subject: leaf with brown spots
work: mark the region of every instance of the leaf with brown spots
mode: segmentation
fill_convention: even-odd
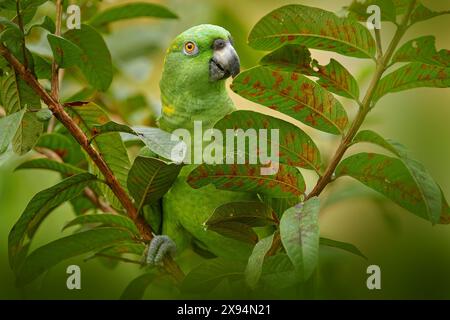
[[[373,13],[368,13],[367,8],[372,5],[377,5],[380,9],[381,17],[381,21],[388,21],[396,23],[396,17],[398,13],[396,11],[396,7],[393,0],[366,0],[362,2],[361,1],[353,0],[349,7],[344,7],[349,13],[349,17],[353,17],[360,21],[365,23],[368,19]]]
[[[127,183],[128,188],[135,201],[139,212],[145,205],[153,203],[162,197],[170,188],[180,172],[182,166],[171,163],[167,163],[159,159],[147,157],[138,156],[135,160],[129,172]]]
[[[390,139],[385,139],[375,132],[368,130],[359,131],[352,143],[357,143],[366,142],[375,144],[388,150],[397,156],[398,156],[415,181],[417,186],[420,191],[427,210],[428,219],[434,223],[438,222],[441,215],[441,206],[442,208],[441,199],[441,190],[430,174],[429,174],[424,166],[416,160],[412,158],[409,151],[404,146],[397,142]]]
[[[254,27],[249,36],[249,45],[258,50],[274,50],[286,44],[301,44],[309,48],[336,52],[344,55],[361,58],[373,58],[375,54],[376,48],[375,43],[369,31],[355,20],[346,18],[337,17],[334,13],[317,8],[300,5],[288,5],[277,9],[264,16]]]
[[[416,169],[412,161],[408,162],[409,167],[402,160],[384,155],[372,153],[358,153],[343,160],[336,169],[336,176],[343,176],[347,175],[353,177],[367,186],[384,195],[402,207],[408,210],[418,216],[433,223],[439,222],[441,211],[441,197],[439,193],[436,195],[428,188],[433,187],[426,178],[423,172],[416,171],[412,174],[410,168]]]
[[[439,12],[433,11],[429,9],[420,3],[419,3],[415,9],[414,10],[411,16],[411,24],[414,24],[418,22],[434,18],[443,15],[450,14],[450,10],[441,11]]]
[[[319,171],[321,164],[320,152],[313,140],[304,132],[296,126],[283,120],[253,111],[240,110],[227,115],[216,124],[215,128],[221,130],[225,135],[227,128],[232,130],[241,129],[245,131],[253,128],[257,130],[262,129],[268,130],[267,139],[260,139],[257,141],[267,140],[267,143],[260,143],[257,150],[259,154],[272,155],[271,143],[279,149],[279,153],[278,157],[280,162],[291,166],[301,167],[314,170]],[[279,138],[278,143],[271,140],[272,137],[271,132],[272,129],[279,129]],[[252,150],[245,149],[246,154]]]
[[[260,66],[244,71],[234,79],[232,86],[233,91],[250,100],[286,114],[316,129],[333,134],[341,134],[346,126],[348,121],[347,114],[341,104],[334,96],[319,85],[305,76],[297,73],[273,70],[269,68]],[[294,74],[298,80],[291,81]]]
[[[450,50],[443,49],[437,52],[435,45],[435,36],[424,36],[413,40],[409,41],[399,48],[395,54],[392,60],[394,62],[417,62],[444,67],[450,67]]]
[[[413,62],[402,67],[394,71],[381,79],[378,85],[373,98],[374,102],[378,100],[383,96],[389,93],[402,91],[419,87],[424,87],[445,88],[450,87],[450,68],[440,66],[421,63],[417,62]]]
[[[282,198],[302,195],[305,190],[305,183],[303,177],[297,168],[279,164],[278,172],[272,175],[261,175],[261,170],[264,166],[247,164],[219,165],[214,165],[202,164],[194,169],[189,175],[187,181],[189,185],[195,189],[200,188],[209,184],[213,184],[216,188],[225,190],[251,192],[265,194],[270,196]]]
[[[338,95],[356,100],[359,98],[359,87],[355,79],[345,67],[341,65],[338,61],[331,59],[329,64],[324,66],[318,64],[317,60],[312,60],[310,52],[306,47],[298,45],[286,45],[263,57],[259,64],[278,70],[289,71],[319,78],[317,83],[327,90]],[[292,74],[291,80],[296,81],[299,76]]]

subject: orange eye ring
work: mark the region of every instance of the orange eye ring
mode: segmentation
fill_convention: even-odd
[[[184,53],[188,55],[193,55],[197,53],[198,51],[198,49],[197,45],[193,42],[191,41],[189,41],[184,44]]]

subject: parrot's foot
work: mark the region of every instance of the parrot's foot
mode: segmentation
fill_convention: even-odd
[[[150,265],[156,266],[157,265],[161,265],[163,260],[165,256],[169,254],[169,255],[174,256],[176,252],[176,245],[174,241],[165,235],[156,235],[151,241],[148,250],[146,259],[146,263]]]

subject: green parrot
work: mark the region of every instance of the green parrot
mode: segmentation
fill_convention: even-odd
[[[230,33],[222,27],[205,24],[190,28],[176,37],[168,49],[166,54],[162,76],[160,83],[162,106],[162,114],[159,120],[160,129],[170,132],[182,128],[193,132],[194,121],[201,121],[203,130],[213,127],[216,122],[236,109],[226,90],[225,80],[231,76],[236,76],[240,70],[239,58],[234,48]],[[250,201],[256,198],[256,194],[218,190],[212,184],[197,190],[192,188],[186,183],[186,177],[196,165],[185,165],[174,184],[162,200],[162,235],[155,237],[148,250],[147,263],[158,264],[167,252],[172,251],[174,241],[178,253],[191,246],[197,252],[208,253],[214,256],[246,259],[250,254],[252,249],[251,245],[222,236],[205,228],[204,223],[218,206],[235,201]]]

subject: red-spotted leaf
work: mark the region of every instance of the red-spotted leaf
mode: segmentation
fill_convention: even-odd
[[[108,89],[112,81],[113,74],[113,70],[110,52],[103,38],[96,30],[96,29],[88,25],[82,24],[80,29],[76,29],[68,30],[63,37],[71,42],[81,49],[81,61],[79,67],[90,84],[97,89],[104,91]]]
[[[420,217],[434,223],[438,223],[441,215],[441,196],[439,192],[437,196],[432,192],[433,185],[422,172],[415,172],[414,176],[402,160],[384,155],[371,153],[360,153],[351,156],[343,160],[336,169],[336,176],[343,176],[347,175],[353,177],[367,186],[379,192],[406,209]]]
[[[278,149],[278,157],[280,162],[292,166],[301,167],[318,171],[320,168],[321,162],[320,153],[316,145],[310,137],[298,127],[286,121],[263,114],[251,111],[240,110],[227,115],[216,124],[215,128],[221,130],[225,135],[227,130],[234,130],[241,129],[247,132],[247,130],[262,129],[267,130],[267,135],[261,138],[261,130],[260,132],[259,141],[263,140],[265,143],[260,143],[257,148],[258,155],[267,157],[269,155],[273,155],[274,149]],[[270,130],[278,130],[278,139],[274,139]],[[245,153],[253,152],[248,147]],[[238,140],[236,143],[236,147],[240,145]]]
[[[377,101],[383,96],[389,93],[402,91],[419,87],[428,87],[443,88],[450,87],[450,68],[422,63],[417,62],[413,62],[402,67],[382,78],[378,85],[373,100]]]
[[[433,11],[431,10],[420,3],[419,3],[412,13],[410,21],[412,25],[418,22],[434,18],[435,17],[447,14],[450,14],[450,10],[440,11],[441,12]]]
[[[444,67],[450,67],[450,50],[443,49],[437,52],[435,44],[435,36],[424,36],[413,40],[409,41],[402,46],[395,54],[392,60],[394,62],[417,62]]]
[[[305,75],[319,77],[317,83],[329,91],[338,95],[357,100],[359,97],[359,88],[355,79],[345,67],[341,65],[337,60],[331,59],[329,64],[324,66],[318,64],[317,60],[312,60],[310,52],[306,47],[298,45],[286,45],[263,57],[259,64],[280,70],[300,73]]]
[[[144,205],[149,204],[158,200],[167,192],[174,182],[183,166],[171,163],[167,163],[159,159],[147,157],[137,156],[129,173],[127,182],[128,188],[136,203],[138,210],[140,211]]]
[[[197,189],[212,183],[216,188],[226,190],[256,192],[282,198],[302,195],[305,190],[305,182],[300,172],[295,167],[291,167],[280,164],[277,173],[270,175],[261,175],[262,166],[245,164],[241,165],[236,164],[230,165],[212,165],[202,164],[193,170],[189,175],[187,181],[191,187]]]
[[[344,109],[340,103],[334,96],[319,85],[301,74],[289,72],[272,70],[266,67],[256,67],[245,71],[238,75],[234,80],[232,86],[233,91],[250,100],[286,114],[316,129],[333,134],[341,134],[346,126],[348,121],[347,115]]]
[[[254,27],[249,36],[249,43],[253,48],[261,50],[273,50],[289,43],[301,44],[309,48],[333,51],[345,55],[362,58],[373,58],[375,54],[375,43],[369,31],[355,20],[346,18],[337,17],[334,13],[317,8],[300,5],[288,5],[277,9],[264,16]]]
[[[434,223],[437,223],[441,214],[441,191],[439,187],[423,165],[416,160],[412,158],[408,150],[404,146],[397,142],[390,139],[385,139],[375,132],[368,130],[362,130],[354,138],[353,143],[364,142],[372,143],[380,146],[395,154],[403,163],[406,168],[410,173],[421,193],[422,198],[426,207],[428,219]]]
[[[282,243],[291,261],[294,266],[297,278],[301,281],[306,281],[312,274],[318,262],[319,248],[319,226],[318,222],[320,207],[320,203],[318,197],[314,197],[301,204],[299,204],[287,210],[283,215],[280,222],[280,233]]]

